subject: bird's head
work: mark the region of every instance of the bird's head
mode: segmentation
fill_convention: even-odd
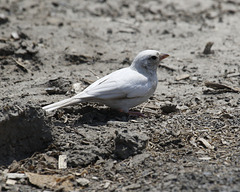
[[[151,73],[155,73],[160,62],[160,61],[169,56],[168,54],[162,53],[158,51],[154,50],[146,50],[141,52],[137,55],[132,63],[131,67],[135,69],[140,72],[144,72],[145,71]]]

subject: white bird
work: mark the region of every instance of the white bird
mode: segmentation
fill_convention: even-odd
[[[129,109],[142,103],[149,99],[150,96],[155,92],[157,85],[158,81],[157,74],[157,67],[161,60],[169,56],[168,54],[161,53],[155,50],[146,50],[139,53],[135,58],[130,66],[116,71],[111,73],[100,79],[96,81],[84,90],[76,95],[70,98],[48,105],[42,108],[48,112],[60,108],[71,105],[84,102],[96,102],[104,104],[114,109],[116,109],[122,112],[128,113]]]

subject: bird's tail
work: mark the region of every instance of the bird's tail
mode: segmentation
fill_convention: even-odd
[[[61,101],[48,105],[43,107],[44,110],[48,112],[53,110],[61,108],[67,106],[72,105],[78,103],[82,102],[81,101],[81,99],[76,98],[72,97],[72,98],[65,99]]]

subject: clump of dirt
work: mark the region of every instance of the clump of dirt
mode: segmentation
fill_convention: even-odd
[[[20,160],[30,156],[37,151],[41,151],[48,147],[52,140],[52,134],[50,127],[50,123],[44,114],[44,111],[39,107],[31,105],[22,106],[17,103],[12,104],[3,106],[0,111],[0,154],[1,152],[0,163],[1,165],[5,165],[9,164],[14,160]]]
[[[142,133],[130,132],[128,130],[124,130],[120,132],[118,132],[116,133],[115,144],[115,148],[114,152],[116,156],[120,159],[127,159],[128,157],[136,155],[143,152],[142,151],[146,148],[148,141],[148,136]]]

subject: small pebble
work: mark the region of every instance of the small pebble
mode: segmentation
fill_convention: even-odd
[[[7,178],[10,179],[18,179],[27,178],[27,176],[25,174],[21,173],[7,173]]]
[[[13,32],[12,31],[11,36],[14,40],[16,40],[20,39],[19,34],[17,32]]]
[[[198,79],[198,77],[192,77],[190,78],[194,81],[197,81]]]
[[[4,23],[8,22],[8,19],[5,14],[0,14],[0,24],[4,24]]]
[[[97,181],[98,179],[99,181],[98,177],[93,176],[92,179]]]
[[[88,179],[84,178],[79,178],[75,181],[78,181],[76,182],[82,186],[87,186],[90,182]]]
[[[15,185],[17,181],[12,179],[7,179],[6,184],[9,185]]]
[[[106,189],[110,186],[111,182],[109,181],[107,181],[104,185],[104,187],[102,188]]]

